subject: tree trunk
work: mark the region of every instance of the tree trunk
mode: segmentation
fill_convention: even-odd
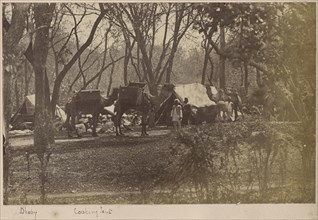
[[[150,60],[148,55],[147,52],[145,41],[141,32],[140,27],[134,27],[134,30],[136,35],[136,39],[138,46],[139,49],[142,55],[142,61],[144,65],[143,66],[144,74],[148,79],[149,80],[148,82],[149,90],[151,94],[156,96],[158,92],[157,89],[155,78],[153,71],[153,66],[151,60]]]
[[[214,64],[212,59],[209,55],[208,60],[209,58],[210,68],[210,75],[207,76],[208,82],[209,80],[210,85],[213,85],[213,78],[214,68]]]
[[[110,57],[112,62],[112,66],[110,75],[109,80],[107,91],[107,96],[111,95],[110,94],[111,89],[113,80],[113,75],[115,67],[115,63],[111,53],[110,52]]]
[[[248,94],[248,89],[249,85],[248,78],[248,72],[249,74],[248,69],[248,65],[245,61],[244,63],[244,82],[245,94]]]
[[[207,67],[209,59],[210,47],[209,43],[206,41],[204,44],[205,49],[204,47],[205,53],[203,67],[202,71],[201,84],[205,84],[205,79]]]
[[[220,62],[219,69],[219,84],[220,88],[224,90],[225,88],[226,81],[225,72],[225,65],[226,57],[220,54],[219,57],[219,64]],[[223,52],[225,48],[225,32],[224,27],[220,27],[220,48]]]
[[[12,82],[12,68],[11,66],[10,70],[4,70],[3,73],[3,81],[6,83],[3,83],[3,106],[5,106],[4,112],[4,116],[5,120],[7,123],[4,124],[4,136],[6,137],[6,141],[4,144],[4,150],[3,168],[4,188],[4,204],[8,204],[9,192],[9,176],[10,164],[12,159],[10,151],[8,134],[10,117],[11,117],[12,107],[12,99],[10,98],[11,94],[11,87],[10,89]]]
[[[15,109],[18,109],[20,106],[20,90],[18,84],[18,80],[16,77],[15,82],[15,86],[14,84],[15,90]]]
[[[29,84],[32,76],[32,72],[30,72],[30,76],[28,76],[28,72],[29,70],[28,65],[29,65],[27,60],[26,59],[24,65],[24,69],[25,85],[24,96],[27,96],[29,93]]]
[[[260,70],[256,68],[256,82],[258,86],[259,87],[263,87],[264,85],[261,78],[261,74]]]
[[[4,196],[3,194],[4,204],[8,204],[9,192],[8,187],[9,181],[9,177],[10,163],[12,159],[10,152],[10,148],[8,134],[9,123],[11,116],[12,109],[11,90],[13,67],[17,53],[16,49],[18,44],[22,37],[25,29],[25,17],[30,4],[18,3],[12,3],[12,11],[11,24],[6,20],[5,16],[2,16],[3,20],[3,31],[2,35],[3,39],[3,93],[4,119],[4,136],[6,140],[4,144],[3,167],[3,172]]]
[[[182,37],[187,29],[187,27],[180,33],[181,24],[183,19],[186,6],[184,2],[183,4],[175,4],[176,9],[176,13],[175,15],[176,17],[175,22],[173,39],[173,43],[170,55],[169,57],[167,70],[166,75],[166,83],[169,84],[171,80],[171,76],[174,60],[175,54],[177,51],[179,43]],[[180,9],[178,9],[178,5],[180,5]],[[188,21],[188,27],[189,25],[189,19]],[[160,81],[157,82],[160,83]]]
[[[103,73],[99,74],[99,76],[98,76],[96,84],[95,89],[99,89],[100,81],[101,83],[102,74]],[[98,68],[100,66],[100,62],[98,62]],[[102,67],[103,67],[103,66],[102,65]]]
[[[171,75],[173,66],[174,57],[177,50],[178,44],[179,43],[177,38],[175,39],[174,40],[171,52],[171,54],[169,58],[167,70],[166,75],[166,79],[165,83],[170,84],[171,79]],[[176,32],[175,35],[177,35]],[[178,29],[180,28],[179,26]]]
[[[123,74],[124,82],[125,86],[128,85],[128,71],[129,55],[128,49],[129,45],[128,47],[128,42],[126,42],[125,54],[124,63],[124,69]]]
[[[52,120],[52,114],[50,106],[50,98],[48,81],[46,73],[46,63],[49,45],[49,28],[53,15],[55,4],[40,3],[34,5],[34,13],[35,25],[38,30],[37,30],[35,38],[33,51],[34,57],[33,67],[35,72],[35,113],[34,144],[35,149],[40,162],[40,173],[39,175],[41,183],[40,190],[41,188],[41,203],[45,204],[45,185],[47,181],[47,168],[51,152],[51,148],[54,144],[54,132]]]
[[[62,83],[62,82],[69,70],[74,64],[79,57],[92,42],[96,31],[98,26],[106,13],[106,11],[105,11],[102,3],[99,3],[99,4],[101,11],[100,15],[99,15],[95,21],[88,37],[86,41],[74,55],[70,60],[63,68],[59,74],[58,74],[54,83],[53,90],[51,106],[51,111],[54,112],[59,99],[60,87]]]
[[[96,85],[96,89],[100,88],[99,87],[99,85],[101,81],[103,71],[104,67],[105,67],[107,54],[108,50],[107,51],[108,47],[108,35],[110,32],[112,27],[112,23],[110,23],[109,28],[107,30],[105,34],[104,51],[102,63],[100,70],[100,74],[97,81]]]

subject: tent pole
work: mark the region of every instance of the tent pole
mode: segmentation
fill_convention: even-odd
[[[155,127],[159,121],[163,115],[163,114],[166,110],[168,106],[167,103],[159,117],[155,123]],[[167,101],[166,102],[168,102],[168,100],[172,97],[170,96],[167,100],[166,98]]]

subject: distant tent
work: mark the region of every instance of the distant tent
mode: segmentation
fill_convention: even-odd
[[[102,112],[100,113],[103,115],[109,115],[114,116],[115,114],[115,110],[114,112],[115,107],[114,103],[113,105],[105,107],[104,108]]]
[[[182,102],[183,102],[185,97],[189,98],[189,103],[193,106],[197,107],[197,108],[210,106],[212,105],[216,105],[216,103],[209,98],[207,94],[207,90],[205,86],[201,84],[197,83],[193,83],[191,84],[177,84],[174,88],[174,92],[177,98]],[[210,89],[212,90],[212,94],[216,92],[217,94],[217,91],[214,86]]]
[[[33,122],[34,118],[35,106],[35,96],[34,94],[32,95],[26,96],[24,101],[20,107],[10,120],[10,124],[13,126],[15,126],[21,123],[26,122]],[[64,122],[65,122],[66,118],[67,117],[65,112],[58,106],[56,106],[56,108],[55,115]]]
[[[112,113],[113,115],[115,111],[114,112],[115,107],[114,103],[113,105],[105,107],[104,109],[105,109]]]
[[[115,110],[114,112],[115,108],[115,103],[109,106],[104,107],[103,111],[100,113],[103,115],[109,115],[114,116],[115,114]],[[108,98],[107,95],[103,95],[103,93],[101,96],[106,99]]]
[[[155,118],[156,124],[170,124],[170,114],[173,105],[174,99],[178,99],[182,105],[185,97],[189,98],[188,99],[190,103],[195,112],[207,117],[207,120],[210,120],[210,119],[210,115],[205,114],[211,112],[212,118],[215,113],[216,116],[216,103],[210,99],[208,93],[211,93],[212,96],[216,96],[217,92],[216,88],[212,86],[207,87],[199,83],[194,83],[190,84],[176,84],[169,94],[167,94],[167,98],[165,100],[160,106],[160,107],[156,113],[156,117]],[[204,115],[201,113],[204,112]],[[211,120],[215,119],[211,118]]]

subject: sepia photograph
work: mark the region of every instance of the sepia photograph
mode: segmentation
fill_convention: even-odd
[[[91,2],[12,2],[2,2],[1,119],[2,142],[1,153],[1,210],[14,210],[0,212],[0,218],[11,219],[56,219],[70,215],[70,219],[122,218],[123,206],[154,209],[160,205],[170,213],[177,210],[180,215],[173,218],[228,218],[228,214],[201,214],[181,215],[189,210],[216,205],[224,208],[242,206],[249,210],[248,206],[261,205],[266,208],[278,205],[292,205],[290,216],[298,210],[303,219],[317,219],[316,181],[316,2]],[[69,211],[40,211],[40,207],[57,207]],[[150,212],[144,215],[154,219]],[[257,219],[268,219],[264,215]]]

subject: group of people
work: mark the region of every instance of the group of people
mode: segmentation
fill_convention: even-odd
[[[226,89],[225,91],[221,90],[218,92],[216,100],[212,100],[217,103],[217,113],[219,121],[228,121],[231,117],[231,121],[236,121],[238,117],[238,110],[242,111],[242,103],[241,99],[236,90]],[[189,102],[188,98],[184,98],[183,106],[180,102],[179,99],[175,99],[174,102],[171,113],[172,123],[175,130],[179,130],[181,127],[181,125],[189,125],[191,120],[192,113],[191,106]],[[233,111],[235,116],[232,118]]]
[[[181,127],[181,123],[184,125],[189,125],[191,116],[191,106],[190,106],[188,98],[185,98],[184,100],[183,107],[181,104],[179,100],[177,99],[174,100],[174,102],[171,113],[172,123],[175,130],[179,130]]]
[[[224,92],[221,88],[218,93],[218,98],[219,99],[215,100],[218,106],[219,115],[219,119],[222,121],[226,121],[230,120],[232,121],[236,121],[238,117],[238,112],[239,108],[242,112],[242,103],[241,99],[236,90],[226,89]],[[234,113],[234,119],[231,119],[232,115],[233,111]]]

